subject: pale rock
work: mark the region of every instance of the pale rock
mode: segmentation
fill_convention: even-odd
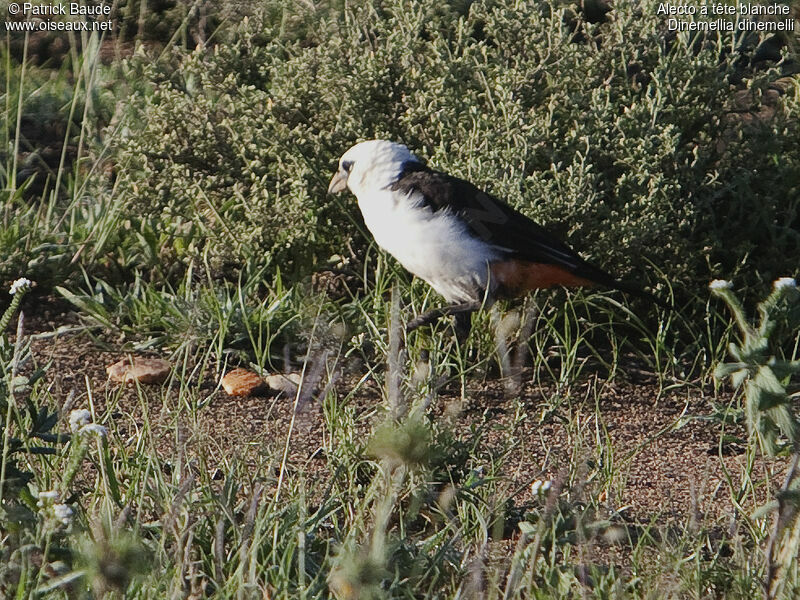
[[[171,369],[170,363],[165,360],[157,358],[137,357],[125,358],[111,365],[106,368],[109,379],[114,382],[119,383],[130,383],[137,382],[145,384],[159,384],[164,382],[167,378]]]
[[[276,374],[266,377],[266,383],[273,391],[282,392],[288,396],[292,396],[296,394],[302,380],[302,376],[298,373],[289,373],[285,374]]]

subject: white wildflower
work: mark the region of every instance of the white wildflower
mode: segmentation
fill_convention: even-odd
[[[80,409],[71,411],[69,419],[70,430],[75,433],[84,426],[88,425],[91,421],[91,412],[85,409]]]
[[[107,429],[103,426],[98,424],[92,423],[84,425],[79,429],[78,433],[84,435],[96,435],[99,437],[105,437],[107,434]]]
[[[58,500],[60,495],[58,491],[53,490],[51,491],[43,491],[38,493],[38,499],[37,505],[41,508],[48,504],[52,501]]]
[[[531,492],[535,495],[544,495],[552,486],[552,480],[546,480],[545,481],[539,480],[535,480],[531,485]]]
[[[716,279],[709,284],[709,288],[712,290],[727,290],[733,288],[732,282],[726,280]]]
[[[69,525],[75,512],[66,504],[54,504],[53,507],[53,512],[55,516],[61,523],[65,525]]]
[[[788,277],[782,277],[774,281],[773,286],[775,290],[779,290],[785,288],[795,288],[797,284],[794,278]]]
[[[72,508],[66,504],[58,502],[60,495],[58,491],[43,491],[38,493],[38,500],[37,504],[42,514],[51,524],[55,521],[57,521],[64,525],[70,525],[74,512]]]
[[[32,281],[24,277],[22,277],[14,281],[11,286],[9,292],[10,295],[15,295],[17,292],[25,290],[34,285]]]

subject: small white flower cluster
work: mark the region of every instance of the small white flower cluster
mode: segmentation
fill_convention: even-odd
[[[791,277],[781,277],[773,282],[773,288],[776,290],[780,290],[786,288],[796,288],[797,284],[795,279]],[[718,279],[714,279],[709,285],[710,289],[719,291],[732,289],[733,285],[730,281]]]
[[[26,290],[34,285],[32,281],[24,277],[22,277],[14,281],[11,286],[9,292],[10,295],[15,295],[17,292]]]
[[[70,431],[75,434],[97,435],[99,437],[104,437],[108,434],[106,428],[91,421],[91,412],[85,409],[80,409],[71,411],[69,418]]]
[[[82,426],[78,432],[79,434],[94,435],[100,437],[105,437],[107,434],[107,430],[104,426],[94,423],[92,423]]]
[[[546,480],[545,481],[539,480],[535,480],[531,485],[531,491],[533,495],[540,496],[544,496],[551,489],[552,485],[552,480]]]
[[[58,521],[65,526],[70,524],[75,513],[70,506],[58,502],[60,496],[57,491],[44,491],[38,493],[38,500],[37,505],[40,509],[47,517],[51,517]]]
[[[74,511],[67,504],[53,504],[53,509],[55,517],[64,525],[69,525],[71,522],[74,515]]]
[[[69,419],[70,430],[75,433],[83,426],[91,423],[91,414],[89,410],[85,409],[79,409],[71,411]]]
[[[797,287],[795,279],[790,277],[782,277],[774,281],[773,286],[775,290],[778,290],[786,288],[793,288]]]
[[[727,290],[732,289],[733,285],[730,281],[718,279],[714,279],[709,285],[710,290]]]
[[[50,501],[54,501],[59,499],[59,492],[55,491],[46,491],[40,492],[38,494],[39,501],[37,506],[42,507]]]

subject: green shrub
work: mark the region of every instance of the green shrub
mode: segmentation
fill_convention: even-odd
[[[143,80],[127,101],[125,134],[115,146],[116,190],[129,208],[131,231],[160,233],[163,261],[187,261],[202,254],[219,274],[232,274],[243,265],[270,265],[291,276],[304,275],[315,262],[339,251],[351,236],[363,247],[355,204],[334,202],[325,195],[325,185],[339,155],[356,140],[381,136],[403,141],[434,166],[470,179],[560,232],[581,252],[621,275],[662,287],[661,270],[684,298],[696,295],[699,282],[720,275],[745,279],[744,285],[794,272],[800,180],[800,107],[796,82],[784,77],[786,94],[771,89],[780,69],[754,71],[736,49],[744,40],[683,35],[669,39],[654,1],[631,8],[619,4],[604,24],[588,24],[563,3],[452,3],[396,1],[378,4],[350,3],[345,9],[286,7],[277,2],[218,38],[220,43],[185,54],[178,50],[159,62],[141,52],[126,64],[128,81]],[[735,83],[751,92],[745,109],[737,108]]]

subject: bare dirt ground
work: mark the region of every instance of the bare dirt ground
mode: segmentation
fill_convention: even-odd
[[[745,470],[744,444],[721,442],[721,424],[704,418],[731,396],[714,397],[712,392],[689,386],[659,396],[658,384],[611,383],[592,377],[561,391],[564,399],[556,410],[542,411],[554,390],[526,383],[517,397],[507,397],[499,381],[470,383],[464,400],[459,389],[443,388],[435,401],[433,414],[449,423],[456,438],[469,440],[475,428],[483,428],[480,454],[488,463],[507,453],[504,471],[516,505],[523,506],[532,500],[529,482],[538,479],[563,479],[569,464],[585,465],[586,474],[599,465],[616,473],[608,489],[593,488],[590,480],[583,486],[609,513],[630,522],[665,524],[710,519],[722,526],[735,515],[732,498]],[[293,421],[294,399],[280,395],[244,398],[229,398],[214,380],[201,383],[194,410],[179,410],[179,383],[174,382],[168,395],[157,386],[140,395],[134,387],[121,388],[107,380],[105,368],[125,355],[101,349],[87,336],[67,333],[33,340],[32,345],[36,366],[48,365],[46,384],[63,414],[59,428],[64,432],[69,409],[87,407],[90,391],[95,413],[112,434],[132,439],[147,418],[157,452],[170,462],[182,451],[188,461],[204,455],[202,463],[212,477],[216,469],[237,461],[249,468],[276,460],[288,446],[287,478],[299,473],[324,489],[332,476],[324,459],[333,444],[321,408],[312,402]],[[377,382],[367,379],[349,401],[357,414],[358,435],[364,440],[376,418],[380,418],[381,390]],[[26,334],[52,331],[71,320],[62,315],[43,314],[27,321]],[[769,467],[758,461],[751,474],[765,485],[774,485],[781,473],[780,461]],[[360,378],[357,374],[341,378],[336,384],[343,398]],[[747,435],[741,427],[727,427],[725,435],[743,438]],[[752,510],[760,498],[748,498],[746,508]]]

